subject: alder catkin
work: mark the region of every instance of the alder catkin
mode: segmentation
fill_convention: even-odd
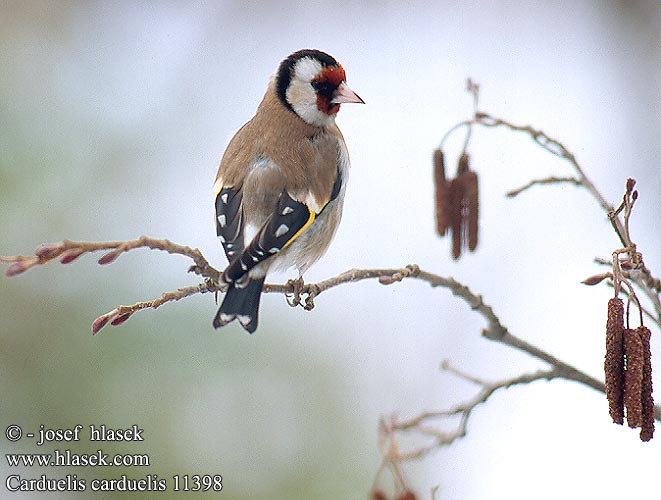
[[[470,165],[470,156],[466,153],[462,153],[458,161],[457,176],[458,178],[461,174],[470,170],[469,163]]]
[[[468,171],[463,174],[464,191],[465,223],[467,226],[467,235],[468,247],[470,251],[474,251],[477,246],[478,240],[478,213],[479,209],[478,176],[474,171]]]
[[[440,237],[446,234],[449,224],[449,182],[445,175],[444,152],[439,149],[435,149],[433,155],[434,174],[435,196],[435,208],[436,230]]]
[[[462,212],[463,186],[460,178],[454,178],[450,183],[448,196],[449,196],[449,208],[448,212],[449,220],[449,225],[452,235],[452,255],[455,260],[461,256],[463,219]]]
[[[641,325],[637,330],[641,340],[643,349],[643,373],[641,393],[642,411],[642,416],[640,438],[643,441],[649,441],[653,438],[655,417],[654,412],[654,402],[652,394],[652,378],[651,351],[650,347],[651,333],[647,327]]]
[[[397,496],[395,500],[416,500],[416,496],[415,493],[410,490],[407,490],[402,492],[399,496]]]
[[[624,375],[624,403],[626,410],[627,425],[631,428],[641,427],[642,422],[642,393],[643,375],[644,355],[643,344],[640,336],[637,331],[630,329],[626,329],[624,333],[625,370]]]
[[[624,356],[623,343],[624,321],[624,308],[623,301],[619,298],[611,298],[608,303],[608,314],[606,330],[606,352],[604,365],[605,375],[606,394],[609,405],[609,412],[613,422],[622,425],[624,420],[624,401],[623,397],[624,381]]]
[[[371,500],[387,500],[387,498],[384,492],[380,489],[373,489],[371,492],[370,496]]]

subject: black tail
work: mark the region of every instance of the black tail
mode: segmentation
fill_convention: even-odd
[[[238,288],[234,283],[228,288],[223,301],[213,321],[213,326],[216,328],[222,327],[236,319],[238,319],[242,327],[249,333],[253,333],[257,328],[260,299],[265,277],[256,279],[250,279],[245,287]]]

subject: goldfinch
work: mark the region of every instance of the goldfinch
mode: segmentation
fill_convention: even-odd
[[[301,279],[304,272],[326,252],[340,222],[349,166],[349,157],[345,142],[334,120],[342,103],[365,103],[362,99],[348,87],[344,69],[333,57],[321,51],[308,49],[295,52],[282,61],[269,83],[266,93],[253,118],[241,127],[231,140],[222,157],[214,185],[216,229],[229,263],[222,276],[228,287],[223,301],[213,321],[213,327],[219,328],[237,319],[246,332],[253,333],[258,326],[258,312],[262,289],[268,270],[297,267]]]

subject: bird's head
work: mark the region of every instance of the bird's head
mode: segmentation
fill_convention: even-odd
[[[276,91],[279,99],[284,105],[306,122],[315,126],[325,126],[332,123],[342,103],[365,103],[362,99],[347,86],[345,72],[341,65],[331,56],[318,50],[306,49],[295,52],[287,57],[280,65],[275,78]]]

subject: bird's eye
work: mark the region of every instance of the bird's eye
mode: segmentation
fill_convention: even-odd
[[[312,87],[320,94],[326,94],[330,95],[334,90],[334,86],[327,81],[319,80],[315,80],[311,82]]]

